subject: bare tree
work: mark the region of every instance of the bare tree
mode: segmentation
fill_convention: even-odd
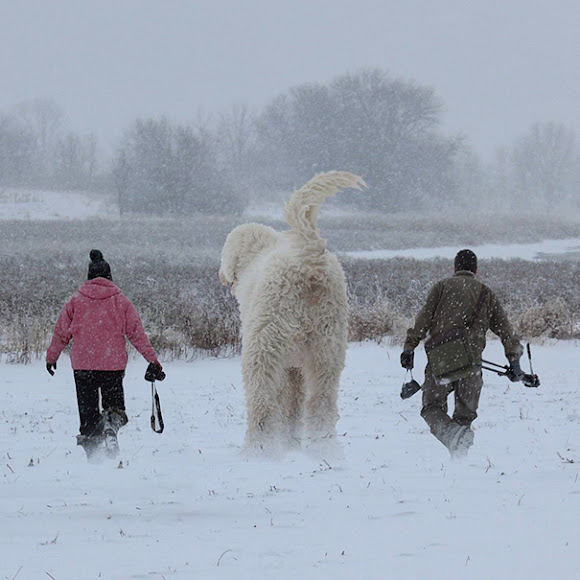
[[[39,168],[37,164],[35,140],[30,130],[14,115],[6,114],[0,114],[0,184],[16,186],[29,185],[34,182],[39,172]]]
[[[26,125],[31,132],[35,137],[41,166],[46,173],[51,163],[58,135],[63,126],[64,118],[64,114],[60,106],[55,103],[52,99],[44,98],[40,98],[20,103],[15,109],[18,116]]]
[[[235,195],[218,165],[213,134],[204,126],[174,125],[165,118],[136,121],[124,137],[123,144],[116,157],[113,172],[120,203],[120,212],[127,212],[180,215],[193,212],[212,213],[227,213],[239,211],[241,206],[239,197]]]
[[[129,208],[128,192],[130,181],[130,175],[131,169],[127,157],[127,153],[125,149],[119,149],[113,162],[112,174],[114,184],[117,195],[117,200],[120,216],[123,216]]]
[[[217,131],[217,141],[218,153],[231,182],[237,192],[246,194],[252,187],[254,180],[253,172],[256,142],[255,115],[246,104],[235,105],[228,111],[220,114]]]
[[[410,82],[390,79],[386,72],[376,69],[364,70],[340,76],[328,86],[317,84],[301,85],[272,101],[258,120],[259,146],[269,165],[274,167],[281,187],[302,182],[317,172],[338,167],[362,174],[370,187],[362,202],[374,208],[384,210],[413,208],[431,198],[454,198],[453,159],[460,141],[442,136],[436,130],[442,106],[433,89]]]
[[[572,200],[579,191],[574,192],[574,175],[578,161],[578,154],[576,146],[576,137],[574,131],[561,124],[551,122],[547,123],[535,123],[525,135],[518,139],[512,150],[511,157],[514,184],[516,193],[515,202],[533,205],[549,210],[558,205]]]
[[[58,139],[55,149],[54,174],[57,186],[69,189],[85,189],[90,188],[93,184],[96,162],[96,140],[94,136],[90,135],[82,137],[74,133],[70,133]]]

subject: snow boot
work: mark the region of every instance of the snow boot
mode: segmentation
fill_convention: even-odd
[[[461,459],[467,457],[470,448],[473,444],[474,438],[474,434],[470,427],[462,425],[453,426],[454,430],[451,434],[449,438],[448,448],[452,458],[455,459]]]
[[[76,435],[77,444],[82,446],[86,454],[87,460],[88,462],[93,464],[102,462],[103,456],[102,458],[103,443],[104,439],[102,434],[98,434],[94,435]]]
[[[101,419],[104,438],[104,444],[107,457],[113,459],[119,456],[120,450],[117,437],[118,430],[127,423],[127,417],[124,411],[108,410],[103,412]]]

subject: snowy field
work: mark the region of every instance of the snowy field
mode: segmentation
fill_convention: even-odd
[[[580,341],[533,344],[534,368],[543,381],[540,389],[529,389],[488,372],[482,397],[474,447],[465,462],[451,462],[445,450],[428,432],[419,414],[420,395],[403,402],[398,395],[405,376],[398,363],[400,348],[373,344],[351,344],[341,384],[339,434],[345,458],[338,460],[295,453],[276,461],[245,460],[237,454],[244,433],[245,415],[239,358],[166,363],[167,380],[158,384],[166,427],[160,436],[149,429],[150,391],[143,379],[145,361],[130,361],[125,384],[130,422],[120,434],[121,459],[90,466],[75,443],[78,423],[72,373],[67,358],[61,358],[56,376],[49,377],[41,360],[27,366],[2,364],[0,432],[2,459],[0,558],[0,578],[74,580],[91,579],[296,579],[547,579],[570,580],[580,578],[580,394],[578,372]],[[500,343],[492,340],[484,353],[487,359],[503,362]],[[415,378],[421,380],[425,354],[418,349]]]
[[[479,259],[486,259],[497,258],[508,259],[517,258],[525,260],[550,259],[580,259],[580,238],[570,238],[568,239],[545,240],[540,242],[521,244],[485,244],[478,246],[468,246],[475,252]],[[344,253],[352,258],[375,259],[386,259],[396,257],[402,257],[420,259],[430,259],[439,257],[453,259],[458,251],[458,246],[445,246],[430,248],[417,248],[394,250],[357,251]]]
[[[125,382],[130,423],[120,432],[121,459],[89,466],[81,448],[75,445],[78,423],[73,377],[68,360],[62,356],[55,378],[49,377],[41,360],[27,366],[2,364],[0,422],[1,482],[0,580],[51,578],[56,580],[113,579],[395,579],[580,579],[580,382],[577,375],[580,341],[534,343],[534,368],[543,382],[537,391],[487,372],[473,450],[466,461],[453,463],[419,416],[420,394],[405,402],[398,397],[405,374],[399,364],[400,345],[351,344],[341,384],[339,440],[345,456],[341,459],[292,453],[277,461],[244,460],[238,453],[245,429],[245,410],[239,358],[164,363],[169,378],[158,385],[166,427],[164,434],[155,434],[149,427],[151,395],[143,378],[145,361],[131,360]],[[104,198],[90,199],[82,195],[4,190],[0,192],[0,219],[81,219],[111,216]],[[473,247],[480,258],[579,259],[580,238],[563,240]],[[402,256],[417,258],[454,257],[458,246],[350,254],[363,258]],[[484,357],[503,363],[500,342],[489,343]],[[425,361],[422,349],[417,351],[415,379],[421,380]]]
[[[105,197],[94,194],[79,192],[70,193],[39,190],[24,190],[0,187],[0,220],[27,220],[78,219],[110,217],[115,217],[119,214],[115,206]]]

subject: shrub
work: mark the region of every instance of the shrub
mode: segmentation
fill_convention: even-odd
[[[563,339],[578,337],[578,328],[574,329],[574,319],[569,309],[562,299],[558,298],[550,303],[532,306],[525,310],[519,319],[517,326],[524,335],[535,337],[539,337]],[[578,321],[578,315],[575,320]]]
[[[189,358],[201,356],[226,356],[240,351],[239,316],[236,302],[218,280],[219,256],[226,234],[238,223],[234,218],[207,216],[189,220],[105,220],[38,222],[4,222],[0,231],[2,283],[0,287],[0,351],[8,362],[25,362],[44,355],[61,307],[86,279],[89,249],[100,248],[111,265],[114,280],[135,305],[155,348],[164,358]],[[580,263],[572,261],[494,260],[480,260],[478,277],[495,291],[516,328],[524,337],[580,338]],[[435,281],[453,273],[452,261],[447,259],[420,260],[404,258],[376,260],[356,259],[338,254],[346,274],[350,305],[350,340],[382,340],[385,336],[398,337],[403,334],[423,304],[428,290]],[[335,239],[333,249],[361,249],[363,245],[390,247],[411,243],[408,223],[400,217],[367,217],[365,221],[357,218],[346,237],[348,225],[342,217],[326,222],[322,234]],[[444,218],[440,217],[434,225],[426,218],[411,222],[416,231],[430,227],[437,231],[439,244],[447,242]],[[478,222],[474,225],[479,243],[484,240],[485,226]],[[524,222],[526,234],[537,231],[531,219]],[[577,230],[572,222],[565,231],[571,236]],[[458,225],[451,229],[453,239],[460,234]]]

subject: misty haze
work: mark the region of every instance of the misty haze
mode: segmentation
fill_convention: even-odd
[[[327,549],[309,523],[305,550],[298,535],[252,540],[259,512],[269,520],[261,528],[275,535],[279,516],[270,514],[270,499],[294,486],[281,512],[295,510],[297,490],[307,495],[322,477],[332,498],[317,490],[315,519],[326,524],[322,501],[343,502],[342,475],[347,493],[365,481],[348,504],[396,489],[389,477],[400,476],[392,509],[407,515],[404,483],[419,498],[441,472],[441,490],[431,522],[444,527],[474,516],[493,538],[496,523],[489,517],[507,505],[522,538],[535,524],[541,505],[525,513],[527,486],[544,466],[553,509],[563,523],[557,541],[568,546],[568,514],[578,513],[578,483],[565,470],[578,461],[577,349],[580,336],[580,79],[578,72],[578,3],[571,0],[498,2],[326,0],[308,2],[105,0],[100,2],[0,0],[0,349],[7,405],[0,415],[6,498],[0,511],[20,527],[16,550],[6,530],[0,541],[3,553],[14,552],[2,577],[33,578],[35,572],[57,578],[130,578],[151,574],[166,578],[253,578],[263,568],[265,578],[387,578],[377,561],[381,548],[368,559],[356,539],[375,530],[372,508],[346,532],[345,547]],[[220,254],[228,233],[239,224],[255,221],[284,231],[283,206],[293,192],[318,173],[333,170],[353,172],[369,185],[362,191],[347,189],[321,205],[318,230],[344,267],[348,287],[350,362],[343,394],[344,439],[352,467],[292,464],[294,482],[285,480],[284,465],[252,468],[233,458],[243,424],[243,393],[239,378],[240,324],[237,302],[219,280]],[[425,429],[397,399],[403,373],[395,363],[405,334],[434,282],[453,273],[453,257],[460,248],[473,248],[480,258],[478,278],[493,288],[522,339],[538,348],[549,382],[533,400],[495,386],[491,406],[500,411],[480,428],[492,451],[479,451],[473,504],[468,499],[472,480],[446,474],[436,454],[404,448],[406,437]],[[105,489],[85,498],[95,472],[76,470],[74,388],[68,362],[59,361],[60,385],[46,374],[42,363],[61,307],[86,279],[90,249],[102,250],[117,284],[137,308],[148,336],[167,373],[167,424],[177,429],[151,441],[130,421],[122,474],[102,471]],[[394,578],[460,578],[474,559],[472,578],[505,577],[502,562],[517,568],[523,558],[507,549],[490,574],[483,562],[493,550],[479,545],[479,563],[460,529],[454,532],[454,574],[437,576],[424,557],[442,538],[428,539],[422,522],[407,523],[407,534],[422,534],[422,554],[393,564]],[[156,570],[152,547],[162,534],[166,555],[190,509],[187,488],[200,477],[207,489],[196,490],[197,509],[206,510],[206,499],[223,502],[220,524],[204,513],[210,537],[194,547],[204,566],[194,573],[188,539]],[[154,531],[136,532],[141,511],[157,500],[152,483],[135,508],[115,477],[125,477],[127,491],[159,480],[159,499],[179,511],[168,525],[146,520]],[[560,561],[565,579],[580,573],[572,546],[556,553],[548,542],[528,567],[528,578],[549,577],[551,556]],[[135,386],[130,401],[145,431],[149,412],[142,390],[142,361],[131,348],[128,384]],[[56,499],[42,496],[45,483],[54,480],[77,499],[52,522]],[[120,555],[131,551],[133,560],[121,571],[100,542],[105,537]],[[448,509],[447,484],[457,478],[467,498]],[[501,429],[508,424],[513,436],[524,423],[534,439],[528,446],[521,428],[513,443],[503,441]],[[506,481],[511,485],[496,502],[487,480]],[[69,523],[89,505],[86,528]],[[228,529],[228,509],[248,508]],[[88,557],[88,568],[67,556],[75,550]],[[346,562],[350,543],[359,549],[357,564]],[[305,508],[288,528],[292,533],[304,525]],[[44,506],[20,508],[30,497],[40,497]],[[93,540],[66,544],[66,534],[85,537]],[[401,545],[386,560],[408,555]],[[367,447],[389,442],[377,455]],[[14,457],[37,470],[18,469]],[[429,513],[424,503],[407,513]],[[189,519],[184,534],[199,533]],[[31,524],[40,512],[43,532]],[[536,445],[540,460],[526,454]],[[312,487],[300,487],[305,473]],[[24,566],[32,552],[34,568]]]

